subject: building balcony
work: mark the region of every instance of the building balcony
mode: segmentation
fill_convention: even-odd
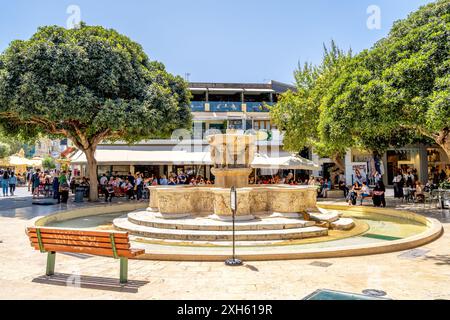
[[[271,110],[268,108],[274,105],[274,103],[268,102],[248,102],[244,103],[240,102],[225,102],[217,101],[210,102],[200,101],[191,101],[191,112],[238,112],[261,113],[267,113]]]
[[[209,102],[209,111],[214,112],[242,112],[242,102]]]
[[[270,111],[268,107],[269,106],[273,106],[274,104],[275,103],[267,102],[247,102],[245,103],[246,107],[246,112],[268,112]]]
[[[206,110],[206,102],[202,101],[192,101],[191,104],[191,112],[205,112]]]

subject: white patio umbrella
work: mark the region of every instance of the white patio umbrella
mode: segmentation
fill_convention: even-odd
[[[252,164],[252,168],[257,169],[285,170],[306,170],[311,171],[320,170],[320,166],[316,164],[312,161],[301,157],[296,155],[292,155],[287,157],[270,157],[266,155],[257,154]]]

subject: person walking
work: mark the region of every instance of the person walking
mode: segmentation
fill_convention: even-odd
[[[112,199],[115,195],[114,187],[115,183],[115,179],[111,179],[111,181],[106,185],[105,190],[105,202],[112,202]]]
[[[136,185],[136,192],[137,200],[140,202],[143,196],[143,189],[144,183],[142,177],[140,173],[138,173],[135,181]]]
[[[66,204],[67,204],[69,196],[70,186],[67,179],[66,172],[67,171],[63,171],[60,176],[58,180],[59,182],[59,191],[61,198],[61,203]]]
[[[5,170],[2,177],[2,185],[3,197],[8,196],[8,189],[10,180],[10,176],[8,172],[8,171]]]
[[[52,184],[53,195],[53,199],[58,200],[58,205],[61,201],[59,189],[60,185],[59,183],[59,179],[57,173],[56,173],[53,179]]]
[[[107,191],[106,189],[108,184],[108,179],[106,174],[104,173],[100,179],[99,182],[101,189],[102,194],[104,194],[106,199],[108,198]]]
[[[15,196],[14,195],[16,189],[17,181],[17,176],[15,174],[12,170],[9,182],[10,194],[11,196]]]
[[[26,177],[26,181],[28,189],[28,193],[29,192],[31,191],[31,187],[32,185],[31,180],[33,175],[32,170],[28,169],[30,170],[27,170]]]
[[[40,177],[40,169],[37,169],[35,173],[32,176],[31,180],[32,192],[33,198],[37,197],[35,196],[39,197],[39,193]]]

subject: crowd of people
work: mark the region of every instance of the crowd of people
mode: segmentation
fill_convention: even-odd
[[[100,193],[104,195],[106,202],[111,202],[113,197],[126,196],[128,200],[133,200],[142,201],[148,198],[148,194],[147,187],[152,186],[163,185],[209,185],[214,184],[212,180],[199,176],[191,176],[181,171],[177,174],[171,172],[168,176],[164,175],[159,177],[153,175],[146,177],[140,172],[133,174],[130,171],[127,176],[122,176],[115,172],[111,175],[108,171],[102,175],[99,180],[100,189]]]
[[[396,174],[393,180],[394,193],[394,197],[400,199],[408,201],[412,201],[416,200],[422,203],[425,199],[425,194],[439,188],[441,184],[450,183],[450,176],[447,176],[446,172],[443,169],[438,176],[436,173],[437,171],[432,173],[426,185],[424,185],[419,181],[418,177],[417,170],[413,169],[409,169],[403,170],[399,169]]]
[[[99,177],[99,194],[103,196],[106,202],[111,202],[114,197],[125,197],[129,200],[143,201],[149,197],[147,187],[152,186],[190,185],[192,186],[213,185],[214,181],[199,175],[189,174],[182,171],[177,173],[171,172],[167,175],[155,176],[157,175],[146,176],[139,172],[134,174],[130,172],[126,175],[121,175],[117,172],[112,173],[106,172]],[[67,203],[70,191],[74,193],[79,186],[85,190],[84,196],[88,197],[90,185],[89,178],[72,176],[72,171],[44,171],[38,170],[29,170],[22,175],[17,176],[12,170],[0,170],[0,183],[4,197],[14,196],[17,185],[21,181],[25,181],[34,198],[42,197],[52,197],[60,203]],[[369,186],[369,182],[357,174],[353,185],[349,187],[346,183],[345,178],[342,173],[337,179],[339,188],[350,205],[363,204],[364,199],[371,198],[375,207],[386,207],[386,201],[385,196],[386,188],[381,178],[375,180],[373,191]],[[393,180],[394,194],[395,198],[418,201],[424,201],[425,193],[440,187],[431,178],[426,185],[422,185],[418,178],[417,170],[413,169],[403,170],[399,169]],[[295,177],[294,173],[290,172],[284,175],[264,176],[252,176],[248,179],[251,185],[262,185],[279,184],[316,186],[318,198],[327,198],[330,191],[334,189],[332,180],[319,177]],[[439,176],[438,182],[445,181],[450,184],[450,179],[443,170]]]
[[[28,171],[27,174],[28,189],[32,194],[33,199],[38,198],[42,196],[46,198],[52,197],[54,199],[59,203],[66,203],[68,202],[70,187],[69,183],[70,179],[70,172],[53,170],[54,171],[41,171],[39,168],[34,171]]]

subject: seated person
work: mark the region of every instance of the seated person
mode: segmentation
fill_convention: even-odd
[[[370,189],[367,185],[366,182],[363,182],[362,185],[360,192],[361,202],[361,207],[363,204],[364,199],[371,196],[370,193]]]
[[[349,192],[347,198],[349,206],[350,205],[356,205],[357,198],[358,194],[361,189],[358,183],[359,182],[355,182],[352,187],[352,188]]]
[[[113,197],[115,196],[115,194],[114,187],[112,183],[109,183],[105,188],[105,202],[108,202],[108,198],[110,203],[111,202]]]
[[[422,204],[425,200],[424,189],[420,181],[417,181],[415,190],[416,188],[415,196],[418,202],[422,202]]]

